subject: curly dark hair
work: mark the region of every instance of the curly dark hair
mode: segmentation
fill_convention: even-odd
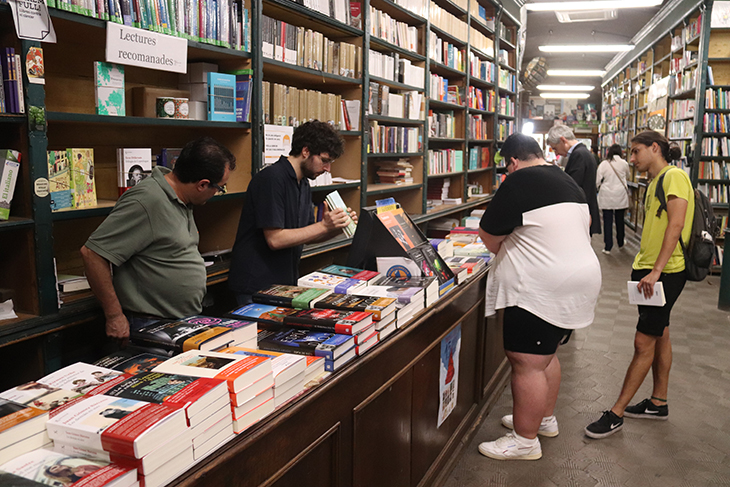
[[[290,154],[292,156],[297,156],[301,155],[303,148],[307,147],[311,155],[318,155],[326,152],[330,158],[335,159],[339,158],[344,151],[344,141],[337,131],[328,123],[317,120],[312,120],[301,125],[294,130],[292,140]]]
[[[212,183],[216,184],[220,182],[224,176],[226,166],[232,171],[236,166],[236,158],[227,148],[212,138],[205,136],[187,143],[182,150],[174,166],[173,173],[183,183],[189,183],[207,179]]]

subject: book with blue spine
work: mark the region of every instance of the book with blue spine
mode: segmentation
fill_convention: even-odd
[[[326,360],[336,360],[344,353],[355,347],[355,338],[350,335],[344,335],[326,332],[321,332],[291,328],[283,328],[275,330],[259,330],[258,337],[258,347],[265,350],[303,355],[323,356]]]
[[[207,72],[208,82],[208,119],[212,121],[223,121],[236,122],[236,76],[228,74],[213,72]]]

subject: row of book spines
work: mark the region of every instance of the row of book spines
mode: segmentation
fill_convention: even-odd
[[[184,38],[190,40],[240,50],[250,51],[250,17],[248,9],[243,8],[241,0],[231,0],[228,7],[218,9],[218,3],[206,0],[195,1],[187,0],[87,0],[81,4],[64,0],[48,0],[49,7],[72,12],[82,15]]]
[[[514,133],[515,129],[515,125],[514,121],[500,120],[498,124],[498,139],[503,140],[510,135]]]
[[[376,121],[371,121],[369,131],[369,142],[368,153],[404,153],[419,152],[422,147],[422,136],[420,127],[412,127],[390,126],[379,125]]]
[[[19,54],[16,55],[14,47],[5,47],[0,54],[0,76],[3,80],[0,84],[0,113],[25,113],[24,95],[23,91],[21,62]]]
[[[429,162],[429,174],[432,175],[463,171],[463,150],[447,149],[442,150],[428,150]]]
[[[491,166],[490,151],[488,147],[473,147],[469,149],[469,156],[468,169],[471,170],[485,168]]]
[[[370,5],[370,31],[371,35],[382,39],[404,49],[418,53],[418,31],[416,27],[408,25],[407,23],[395,20],[386,13],[379,10]]]
[[[485,120],[479,115],[473,115],[475,116],[470,116],[469,121],[468,130],[469,128],[469,136],[471,139],[482,140],[486,140],[491,138],[492,134],[490,129],[490,125],[489,121]]]
[[[703,161],[699,161],[699,177],[702,179],[730,179],[730,172],[728,169],[728,162]]]
[[[722,204],[730,202],[730,199],[728,195],[728,191],[730,190],[729,186],[725,184],[707,184],[698,184],[697,188],[705,194],[712,203],[722,203]]]
[[[705,93],[705,107],[709,109],[725,109],[730,108],[730,91],[724,90],[720,88],[715,89],[707,89]]]
[[[493,90],[481,89],[473,86],[469,86],[467,91],[468,107],[488,111],[494,111],[496,103],[496,94]]]
[[[671,138],[676,137],[692,137],[694,130],[694,122],[691,120],[681,120],[679,121],[674,121],[670,122],[667,128],[667,136]]]
[[[730,142],[727,137],[704,137],[702,140],[702,156],[730,156]]]
[[[265,123],[286,126],[298,126],[306,121],[318,119],[329,123],[340,130],[347,130],[353,125],[346,112],[343,113],[343,103],[349,100],[343,100],[341,96],[312,90],[300,89],[275,83],[263,82],[263,91],[264,117]]]

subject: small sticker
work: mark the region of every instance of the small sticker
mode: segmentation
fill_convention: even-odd
[[[34,191],[36,196],[40,198],[44,198],[49,195],[49,183],[48,179],[44,178],[39,178],[35,180],[34,187]]]
[[[44,73],[45,73],[43,53],[42,48],[36,47],[29,47],[26,57],[26,75],[27,73],[29,83],[40,84],[45,84]]]

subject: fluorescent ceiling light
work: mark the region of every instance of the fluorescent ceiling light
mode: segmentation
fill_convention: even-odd
[[[538,85],[536,89],[543,91],[589,91],[593,90],[596,86],[582,85]]]
[[[543,52],[620,52],[633,50],[635,46],[626,44],[612,45],[590,44],[586,45],[549,45],[539,46],[539,50]]]
[[[548,99],[585,99],[591,96],[587,93],[540,93],[540,97]]]
[[[622,9],[620,8],[642,8],[658,6],[662,3],[662,0],[600,0],[596,1],[573,1],[557,2],[529,3],[524,6],[530,11],[566,11],[589,10]]]
[[[581,70],[559,69],[550,69],[546,71],[548,76],[555,76],[578,77],[603,77],[607,72],[603,70]]]
[[[526,122],[523,126],[521,132],[522,134],[526,135],[530,135],[534,133],[535,125],[533,122]]]

